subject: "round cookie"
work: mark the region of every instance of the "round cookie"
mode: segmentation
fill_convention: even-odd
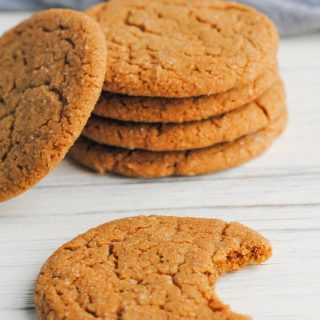
[[[247,265],[259,264],[267,260],[272,255],[272,249],[268,240],[258,233],[236,222],[228,223],[221,220],[209,219],[150,216],[145,218],[141,216],[113,221],[90,230],[64,245],[51,256],[42,268],[36,284],[35,297],[36,308],[41,320],[62,319],[68,320],[111,319],[136,320],[161,319],[173,319],[196,320],[209,319],[248,320],[252,318],[234,313],[219,299],[214,291],[214,287],[219,277],[225,273],[238,270]]]
[[[98,4],[87,11],[89,15],[98,21],[104,31],[108,46],[108,61],[104,89],[111,92],[139,96],[173,97],[180,98],[214,94],[226,91],[252,82],[259,77],[276,54],[278,47],[278,35],[274,24],[266,17],[260,13],[246,6],[232,2],[213,0],[161,0],[157,1],[141,0],[112,0],[105,3]]]
[[[222,115],[205,120],[180,124],[145,124],[121,122],[93,116],[90,118],[82,134],[88,138],[102,144],[125,148],[132,150],[136,149],[140,149],[152,151],[177,151],[195,149],[208,147],[218,143],[233,141],[241,137],[255,132],[265,127],[282,114],[285,109],[285,92],[282,82],[279,82],[254,102],[243,107]]]
[[[85,14],[69,10],[56,9],[46,11],[36,14],[5,34],[0,39],[0,196],[0,202],[9,199],[23,192],[35,184],[49,172],[64,156],[69,148],[80,134],[101,93],[104,77],[102,70],[106,67],[106,47],[103,34],[96,22]]]
[[[137,150],[133,151],[98,144],[81,136],[71,149],[69,153],[74,160],[85,166],[101,173],[109,172],[129,177],[144,178],[157,178],[171,176],[190,176],[207,174],[227,169],[239,165],[260,155],[267,150],[275,139],[285,128],[287,117],[286,113],[276,121],[267,127],[254,134],[246,136],[230,143],[226,143],[203,149],[175,152],[154,152]]]
[[[215,95],[176,99],[172,98],[135,97],[126,95],[114,94],[104,91],[94,109],[93,113],[99,116],[122,121],[156,123],[178,123],[202,120],[225,113],[245,105],[255,100],[266,92],[279,78],[276,66],[274,66],[253,82],[240,88],[237,88]]]

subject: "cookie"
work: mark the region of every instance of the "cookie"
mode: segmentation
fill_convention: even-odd
[[[114,94],[104,91],[99,100],[93,112],[99,116],[122,121],[156,123],[178,123],[202,120],[225,113],[238,108],[255,100],[266,92],[278,79],[277,70],[275,65],[253,82],[240,88],[232,89],[226,92],[214,95],[180,99],[170,98],[135,97],[126,95]]]
[[[236,222],[228,223],[221,220],[209,219],[150,216],[145,218],[141,216],[113,221],[90,230],[64,245],[51,256],[42,268],[36,284],[35,297],[36,308],[41,320],[58,319],[72,320],[87,319],[114,319],[133,320],[156,319],[182,319],[186,320],[207,319],[249,320],[251,318],[234,313],[216,296],[214,287],[219,277],[225,273],[235,271],[252,264],[259,264],[267,260],[272,255],[272,249],[268,240],[258,233]]]
[[[69,10],[56,9],[42,12],[33,16],[2,36],[0,40],[0,192],[0,201],[4,201],[23,192],[35,184],[49,172],[64,156],[69,148],[80,134],[100,95],[104,79],[104,73],[100,71],[106,67],[106,46],[103,42],[104,36],[97,23],[85,14]]]
[[[104,31],[108,46],[108,58],[104,89],[111,92],[139,96],[148,96],[180,98],[214,94],[226,91],[252,82],[260,76],[270,62],[276,55],[278,47],[278,35],[274,24],[266,17],[260,13],[246,6],[228,1],[208,0],[201,1],[195,0],[160,0],[156,1],[142,0],[113,0],[96,5],[86,12],[99,23]]]
[[[231,143],[226,143],[203,149],[175,152],[154,152],[137,150],[133,151],[98,144],[86,138],[81,137],[70,150],[70,154],[73,159],[85,166],[101,173],[109,172],[129,177],[144,178],[157,178],[171,176],[190,176],[207,174],[223,170],[234,167],[252,159],[260,155],[267,150],[275,139],[285,128],[287,117],[286,112],[276,121],[267,127],[254,134],[241,138]]]
[[[178,124],[148,124],[130,123],[107,119],[94,116],[90,118],[82,134],[88,138],[102,144],[125,148],[133,150],[140,149],[154,151],[177,151],[195,149],[208,147],[218,143],[233,141],[245,135],[251,134],[265,127],[271,122],[280,116],[285,109],[285,94],[283,84],[279,82],[255,102],[220,116],[214,117],[207,120]]]

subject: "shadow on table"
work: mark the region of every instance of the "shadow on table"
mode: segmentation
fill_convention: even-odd
[[[33,306],[32,308],[26,308],[25,311],[25,318],[23,319],[28,320],[37,320],[38,318],[35,310]]]
[[[24,319],[27,320],[36,320],[38,319],[37,314],[35,310],[34,301],[34,288],[35,284],[33,281],[28,288],[27,298],[25,304],[22,308],[24,315]]]

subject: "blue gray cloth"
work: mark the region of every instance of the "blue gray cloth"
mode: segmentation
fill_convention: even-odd
[[[91,5],[92,5],[101,1],[97,0],[42,0],[0,0],[0,11],[27,11],[31,10],[32,11],[46,9],[52,7],[66,7],[81,10],[83,10]]]
[[[280,33],[285,36],[320,31],[320,0],[242,0],[240,1],[252,6],[267,14],[277,25]]]
[[[299,34],[303,33],[320,31],[320,0],[239,0],[239,1],[255,7],[265,13],[273,19],[277,25],[281,34],[285,36]],[[100,1],[97,0],[0,0],[0,11],[9,10],[18,10],[22,11],[29,10],[36,10],[45,9],[51,7],[67,7],[82,10],[89,6]]]

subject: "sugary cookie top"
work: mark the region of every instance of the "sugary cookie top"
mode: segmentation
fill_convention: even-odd
[[[87,13],[98,21],[104,31],[108,44],[108,61],[105,82],[105,89],[112,92],[145,96],[186,97],[213,94],[225,91],[253,81],[262,73],[270,59],[275,57],[278,44],[277,32],[272,22],[263,15],[248,7],[231,2],[214,0],[111,0],[88,9]]]
[[[68,243],[55,252],[43,267],[37,282],[36,293],[36,306],[41,319],[122,319],[127,320],[162,319],[249,319],[234,313],[218,299],[214,292],[214,285],[219,275],[225,272],[236,270],[245,265],[259,263],[267,259],[272,254],[269,242],[259,234],[237,223],[226,223],[220,220],[170,217],[136,217],[111,222],[91,230]]]
[[[5,34],[0,39],[0,197],[0,201],[8,199],[26,190],[47,174],[52,167],[58,163],[81,132],[101,92],[106,64],[106,47],[101,29],[95,21],[84,14],[69,10],[62,10],[56,9],[38,13]]]

